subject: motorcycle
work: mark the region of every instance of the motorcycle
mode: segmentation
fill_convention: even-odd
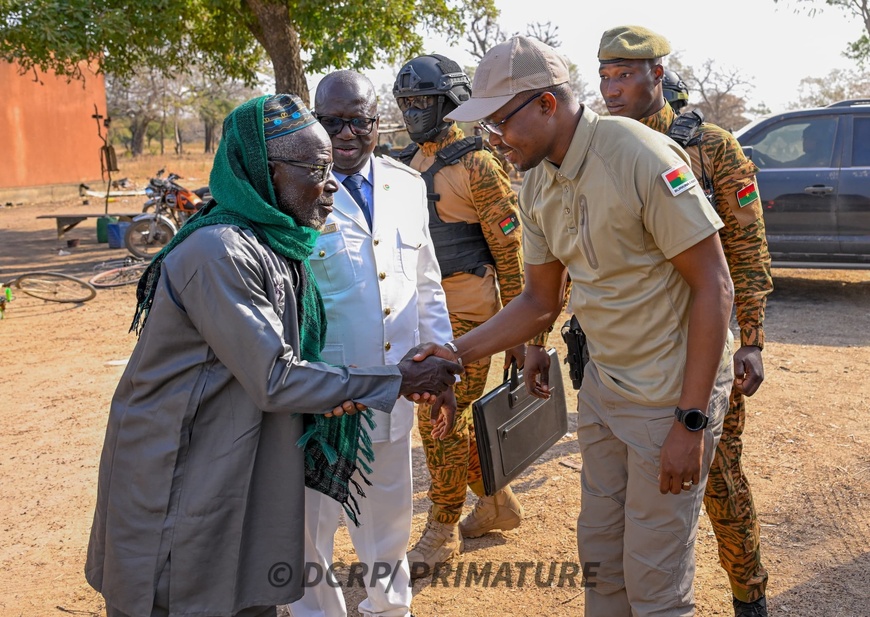
[[[182,225],[211,198],[208,186],[193,190],[187,189],[177,182],[179,175],[172,173],[163,179],[164,169],[160,169],[149,181],[145,191],[148,198],[143,207],[143,214],[134,217],[126,231],[124,239],[125,245],[129,252],[139,258],[150,259],[171,241]]]

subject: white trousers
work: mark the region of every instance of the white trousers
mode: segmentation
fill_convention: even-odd
[[[410,535],[412,515],[412,479],[410,434],[396,442],[379,442],[373,444],[375,459],[372,473],[367,475],[373,486],[367,486],[361,482],[367,497],[361,498],[352,491],[360,507],[359,527],[347,520],[348,530],[360,563],[351,567],[364,574],[355,581],[364,581],[367,597],[359,606],[359,613],[366,617],[409,617],[412,595],[409,568],[406,556]],[[318,583],[305,588],[303,598],[289,605],[293,617],[344,617],[347,613],[342,588],[335,583],[347,584],[347,577],[329,581],[328,567],[333,563],[334,538],[343,510],[338,502],[316,491],[305,488],[305,562],[318,564],[325,575]]]

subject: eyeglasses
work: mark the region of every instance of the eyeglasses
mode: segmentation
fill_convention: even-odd
[[[530,103],[547,92],[540,92],[530,98],[521,105],[511,112],[503,119],[500,122],[494,123],[483,120],[479,121],[480,126],[489,133],[501,136],[503,135],[503,131],[500,127],[505,124],[508,120]]]
[[[315,115],[315,116],[321,124],[330,135],[336,135],[342,132],[345,126],[349,126],[351,131],[354,135],[361,136],[367,135],[372,132],[374,124],[380,117],[376,115],[374,118],[358,117],[347,119],[329,115]]]
[[[324,163],[313,163],[289,159],[273,157],[269,159],[271,161],[284,163],[292,166],[306,168],[320,172],[316,175],[318,184],[324,182],[329,176],[333,168],[334,162]]]
[[[435,95],[421,95],[417,96],[400,97],[396,99],[397,104],[401,111],[405,112],[412,108],[421,109],[427,109],[435,104]]]

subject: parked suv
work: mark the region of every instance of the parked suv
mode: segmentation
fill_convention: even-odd
[[[759,168],[757,179],[763,207],[768,241],[774,265],[792,267],[870,268],[870,100],[847,100],[824,107],[792,111],[763,117],[738,130],[735,135],[747,155]]]

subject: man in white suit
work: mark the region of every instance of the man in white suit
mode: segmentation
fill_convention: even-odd
[[[329,73],[318,85],[315,96],[315,115],[332,138],[335,177],[340,186],[334,198],[334,206],[310,259],[324,301],[327,317],[327,339],[322,355],[324,361],[339,365],[395,364],[407,350],[423,340],[450,341],[452,335],[439,268],[429,233],[425,185],[417,172],[389,158],[374,157],[378,125],[376,90],[369,80],[356,72],[345,70]],[[358,499],[360,527],[347,524],[359,561],[368,568],[363,578],[368,596],[358,607],[363,616],[406,617],[410,614],[411,593],[409,568],[405,555],[409,539],[412,515],[411,431],[414,416],[374,410],[375,427],[369,431],[375,455],[372,473],[366,474],[371,486],[355,476],[367,497]],[[335,536],[342,506],[317,492],[306,490],[306,562],[319,564],[324,577],[319,583],[308,586],[302,599],[289,606],[294,617],[340,617],[347,614],[342,589],[329,580]],[[400,398],[395,405],[411,407],[412,402]],[[308,579],[317,579],[317,569],[313,567]]]

